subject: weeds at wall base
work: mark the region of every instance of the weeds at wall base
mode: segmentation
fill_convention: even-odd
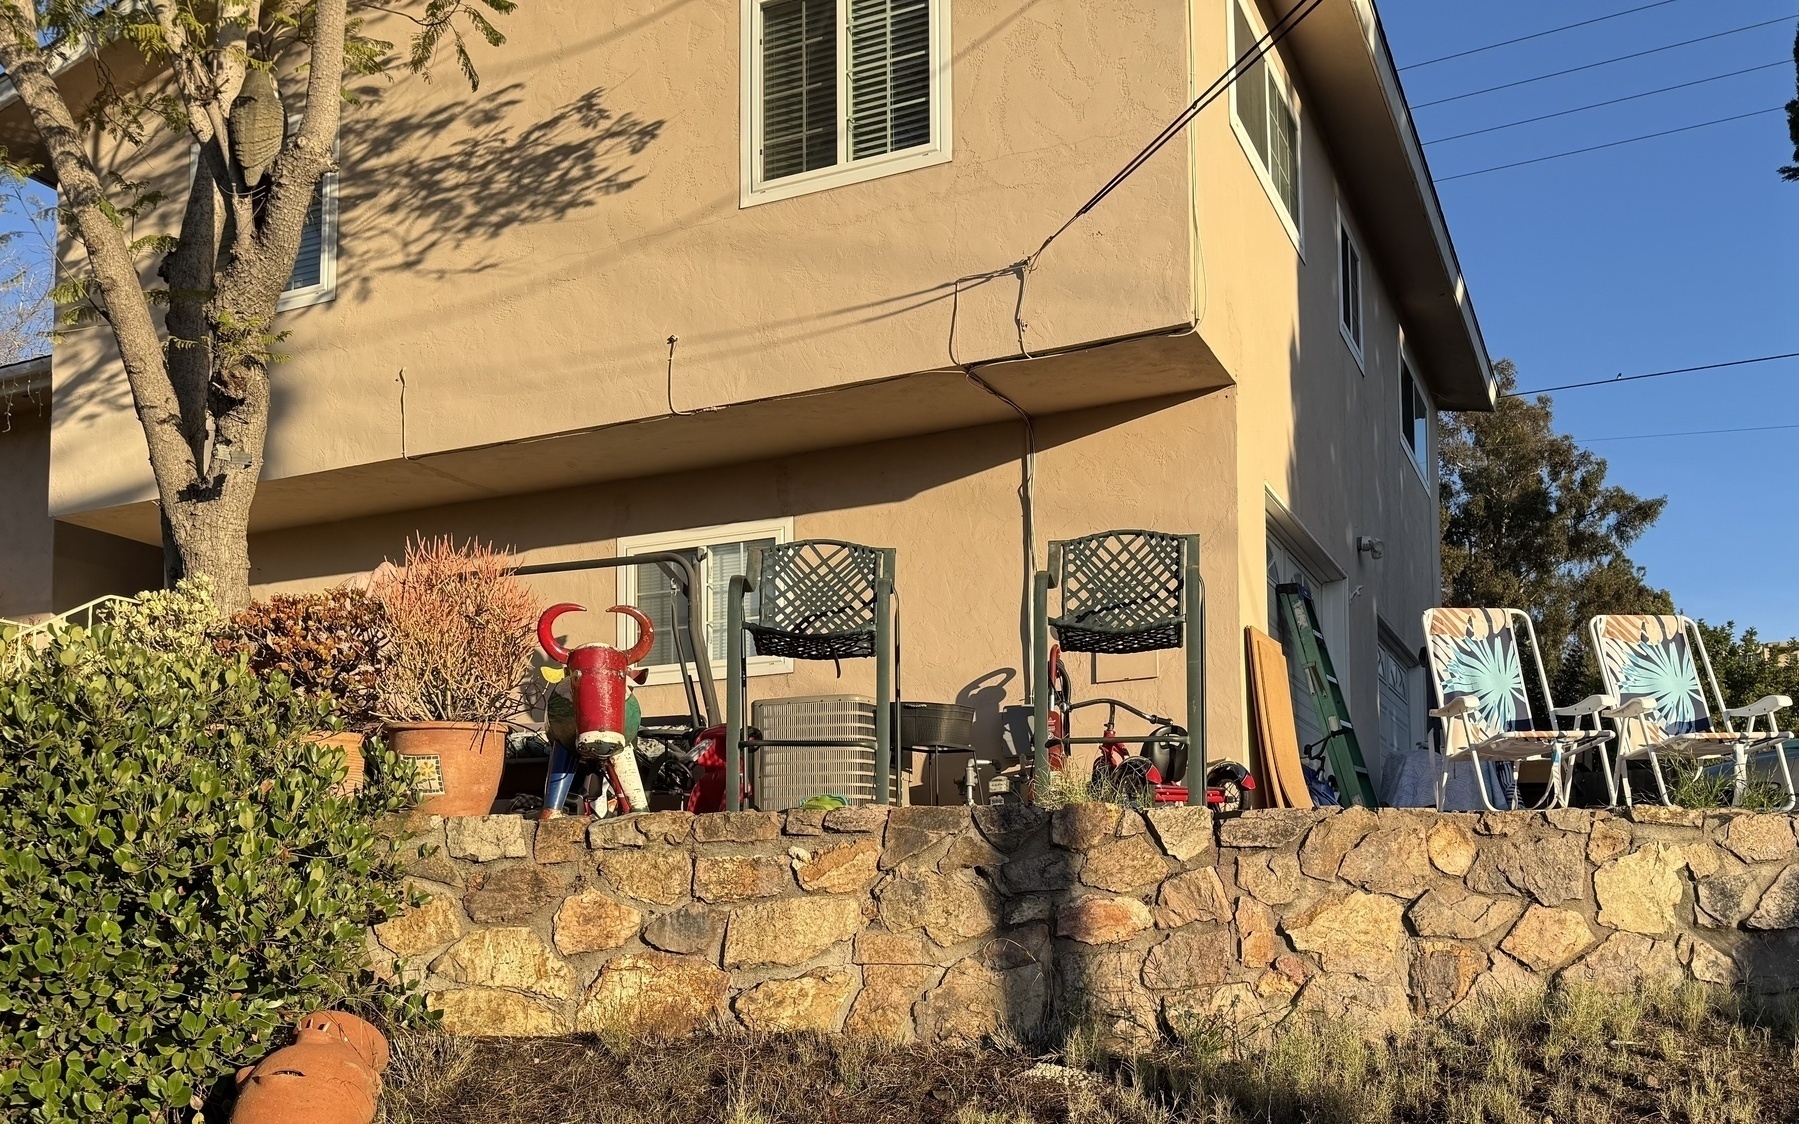
[[[1074,1027],[1057,1043],[988,1048],[877,1044],[845,1038],[722,1033],[672,1045],[587,1039],[475,1040],[419,1035],[398,1037],[383,1118],[386,1124],[539,1124],[547,1122],[786,1124],[790,1122],[949,1124],[1434,1124],[1647,1124],[1747,1124],[1799,1118],[1793,1011],[1757,1007],[1738,994],[1690,984],[1672,991],[1623,997],[1569,988],[1511,1006],[1480,1008],[1392,1039],[1366,1041],[1346,1026],[1292,1018],[1264,1036],[1240,1036],[1218,1023],[1184,1028],[1184,1038],[1136,1055],[1108,1054],[1096,1034]]]

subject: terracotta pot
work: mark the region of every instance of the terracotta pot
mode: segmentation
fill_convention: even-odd
[[[506,727],[495,723],[409,722],[387,724],[388,742],[398,755],[415,758],[420,768],[419,791],[424,799],[417,808],[421,812],[449,817],[488,815],[496,798],[505,764]]]
[[[253,1067],[243,1067],[236,1076],[240,1096],[232,1116],[233,1124],[371,1124],[381,1091],[381,1074],[389,1060],[387,1041],[377,1029],[356,1016],[334,1011],[312,1013],[300,1021],[294,1043],[269,1055]]]
[[[310,738],[316,744],[341,748],[345,754],[346,774],[345,780],[338,788],[339,793],[352,793],[362,788],[365,778],[365,764],[361,749],[366,739],[364,735],[352,732],[333,733],[328,731],[317,731]]]

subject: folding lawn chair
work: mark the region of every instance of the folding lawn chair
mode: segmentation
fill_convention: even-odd
[[[1741,801],[1747,787],[1749,754],[1772,751],[1786,796],[1782,812],[1795,806],[1795,789],[1783,744],[1794,735],[1777,728],[1776,713],[1793,705],[1789,696],[1769,695],[1743,708],[1726,708],[1701,636],[1693,619],[1676,615],[1609,615],[1592,618],[1589,629],[1608,691],[1622,701],[1602,713],[1620,732],[1613,800],[1621,786],[1625,804],[1633,801],[1626,766],[1633,761],[1648,761],[1662,805],[1672,806],[1659,759],[1664,756],[1688,757],[1695,760],[1733,758],[1735,781],[1733,804]],[[1704,665],[1709,700],[1692,653],[1695,646]],[[1748,719],[1746,729],[1735,731],[1732,718]],[[1764,719],[1766,730],[1757,733],[1756,719]],[[1723,728],[1714,727],[1713,703]]]
[[[1424,628],[1429,648],[1432,683],[1439,706],[1429,712],[1440,724],[1437,730],[1441,767],[1437,788],[1437,807],[1441,810],[1453,763],[1471,762],[1482,801],[1489,810],[1497,810],[1488,791],[1481,761],[1548,760],[1550,773],[1547,791],[1536,806],[1568,806],[1575,765],[1582,753],[1598,749],[1610,792],[1612,775],[1603,766],[1603,747],[1614,735],[1599,728],[1597,715],[1616,701],[1608,695],[1595,695],[1569,707],[1555,708],[1529,616],[1517,609],[1433,608],[1423,613]],[[1536,659],[1539,687],[1549,709],[1550,730],[1534,729],[1518,645],[1517,622],[1521,623]],[[1592,729],[1580,730],[1581,717],[1592,717]],[[1562,729],[1562,718],[1574,719],[1573,728]]]

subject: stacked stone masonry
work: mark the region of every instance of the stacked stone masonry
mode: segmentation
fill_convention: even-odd
[[[1177,807],[1140,812],[1095,802],[1046,813],[1019,806],[644,815],[620,821],[413,818],[402,831],[412,887],[427,900],[371,932],[368,950],[378,972],[418,979],[451,1034],[526,1036],[592,1031],[677,1037],[718,1021],[768,1031],[835,1031],[905,1041],[1030,1035],[1047,1025],[1085,1025],[1128,1045],[1201,1019],[1253,1033],[1300,1011],[1350,1021],[1375,1033],[1472,1004],[1525,996],[1555,980],[1621,991],[1691,979],[1773,993],[1799,989],[1799,855],[1792,816],[1645,808],[1620,817],[1601,812],[1446,814],[1409,810],[1264,811],[1215,822],[1208,810]]]

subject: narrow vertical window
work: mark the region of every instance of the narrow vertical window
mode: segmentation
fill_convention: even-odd
[[[1290,82],[1270,48],[1253,61],[1242,66],[1232,88],[1233,121],[1269,194],[1298,244],[1301,209],[1301,145],[1300,122]],[[1259,20],[1252,14],[1247,0],[1232,0],[1230,52],[1234,63],[1257,48],[1263,34]]]
[[[1409,363],[1402,360],[1400,367],[1400,423],[1402,440],[1415,467],[1428,487],[1431,479],[1431,452],[1430,445],[1433,411]]]
[[[1364,336],[1362,262],[1359,250],[1347,227],[1339,217],[1340,274],[1339,279],[1340,323],[1345,338],[1358,359],[1362,357]]]
[[[745,205],[943,162],[949,158],[947,0],[742,0],[746,27],[745,117]]]
[[[306,216],[299,250],[293,271],[284,289],[284,294],[319,286],[322,281],[324,249],[324,185],[322,181],[315,189],[313,199]]]

